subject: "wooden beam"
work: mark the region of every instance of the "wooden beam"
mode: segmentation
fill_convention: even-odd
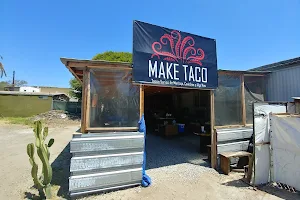
[[[182,87],[172,86],[171,88],[177,89],[193,90],[209,90],[209,91],[212,89],[204,88],[198,88],[186,87]],[[170,87],[171,86],[163,85],[151,84],[147,83],[143,83],[144,86],[151,87],[165,87],[170,88]],[[139,85],[142,83],[132,82],[133,85]]]
[[[81,129],[80,127],[81,133],[84,133],[86,129],[85,128],[85,122],[84,124],[85,119],[84,108],[85,103],[84,98],[84,90],[82,90],[82,94],[81,107]]]
[[[117,70],[105,70],[99,69],[101,70],[92,70],[96,75],[103,76],[113,76],[111,75],[115,76],[118,75],[123,76],[127,73],[132,71],[130,70],[123,69]]]
[[[68,62],[66,66],[75,78],[80,81],[81,84],[83,84],[83,82],[74,71],[74,69],[72,69],[72,67],[68,65]]]
[[[265,74],[244,74],[244,76],[251,77],[263,77],[267,75]]]
[[[268,144],[269,146],[270,142],[258,142],[260,143],[255,143],[255,146],[259,146],[266,145]]]
[[[82,75],[83,75],[83,70],[76,70],[75,68],[74,72],[77,76]]]
[[[138,127],[89,127],[88,126],[87,131],[137,131],[138,129]]]
[[[243,125],[226,125],[222,126],[216,126],[213,128],[217,129],[228,128],[233,128],[246,127]],[[248,124],[249,126],[252,124]]]
[[[132,70],[132,65],[130,64],[122,63],[124,64],[120,63],[121,64],[117,63],[99,63],[83,62],[69,61],[69,66],[74,67],[84,67],[88,66],[88,68],[100,68],[104,67],[119,68],[131,68]]]
[[[218,71],[218,74],[224,75],[239,76],[244,72],[230,71]]]
[[[90,66],[89,64],[88,68],[93,69],[102,69],[117,70],[130,70],[131,72],[132,68],[133,67],[118,65],[113,65],[97,66],[92,66],[94,65]]]
[[[212,89],[210,92],[210,118],[211,124],[211,167],[215,169],[216,169],[217,165],[217,143],[216,132],[214,128],[215,119],[214,102],[214,92]]]
[[[144,86],[142,85],[140,85],[140,119],[144,113]]]
[[[241,103],[242,113],[241,111],[242,117],[242,123],[245,127],[246,123],[246,110],[245,97],[245,93],[244,80],[244,76],[243,74],[239,77],[241,77]]]

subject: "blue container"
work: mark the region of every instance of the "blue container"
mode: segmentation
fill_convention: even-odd
[[[184,133],[185,128],[185,124],[178,124],[178,132],[180,133]]]

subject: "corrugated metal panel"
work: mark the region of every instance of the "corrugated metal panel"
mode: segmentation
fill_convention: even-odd
[[[75,135],[71,142],[70,148],[70,152],[73,153],[96,152],[104,154],[106,152],[110,153],[123,152],[130,152],[143,151],[144,135],[140,133],[136,132],[128,132],[126,133],[107,133],[99,134],[95,133],[91,134],[86,134],[79,138],[79,136]]]
[[[142,168],[136,168],[138,169],[134,169],[119,171],[108,172],[102,173],[92,174],[73,176],[70,177],[69,182],[69,189],[72,193],[70,194],[73,195],[77,193],[87,193],[93,190],[103,190],[107,188],[124,186],[135,184],[140,184],[142,179]]]
[[[217,150],[218,154],[222,153],[223,152],[229,152],[246,151],[248,149],[249,141],[248,139],[248,141],[244,141],[238,142],[229,143],[217,145]]]
[[[227,152],[232,151],[232,152],[239,151],[244,151],[248,149],[249,141],[253,133],[253,128],[251,127],[243,127],[239,128],[216,129],[217,135],[217,153]]]
[[[234,140],[238,140],[247,139],[251,138],[251,137],[253,133],[253,129],[249,129],[251,128],[247,129],[231,130],[223,131],[219,131],[218,134],[218,138],[217,136],[218,143],[231,141]]]
[[[292,97],[296,96],[300,96],[300,89],[299,85],[300,79],[300,65],[293,67],[284,69],[272,72],[267,77],[267,85],[266,89],[267,95],[267,101],[293,101]]]
[[[144,134],[137,132],[126,132],[122,133],[94,133],[90,134],[74,135],[70,145],[70,150],[72,154],[70,169],[71,176],[69,179],[69,191],[71,196],[82,194],[115,189],[140,184],[142,179],[143,150],[144,148]]]
[[[111,168],[118,169],[124,167],[129,168],[127,167],[133,166],[132,168],[136,167],[137,166],[141,166],[143,162],[143,152],[135,152],[133,153],[116,154],[106,155],[101,155],[87,156],[75,157],[71,158],[70,172],[74,174],[77,172],[81,172],[81,173],[94,170],[95,172],[98,171],[102,171],[111,170]]]

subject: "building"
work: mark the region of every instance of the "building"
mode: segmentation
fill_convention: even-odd
[[[98,60],[83,60],[68,58],[60,58],[62,62],[82,85],[81,132],[88,135],[79,135],[71,141],[71,149],[77,145],[81,147],[76,151],[85,155],[83,150],[89,140],[95,144],[95,140],[99,140],[99,145],[91,147],[88,151],[96,155],[102,155],[104,151],[98,147],[112,146],[110,142],[100,139],[100,134],[89,134],[93,133],[105,133],[105,140],[111,140],[115,135],[119,153],[125,149],[133,148],[133,153],[145,153],[145,148],[137,150],[136,142],[123,141],[123,136],[136,138],[136,131],[145,132],[145,125],[147,128],[147,132],[166,137],[181,135],[180,147],[188,148],[193,144],[182,145],[185,139],[195,141],[201,153],[207,151],[213,168],[217,168],[219,161],[223,172],[230,169],[230,157],[248,156],[248,183],[252,175],[252,152],[248,150],[253,133],[254,115],[254,102],[263,102],[267,99],[265,93],[270,86],[265,85],[266,80],[270,81],[272,74],[266,66],[264,70],[258,69],[246,71],[217,70],[216,45],[215,40],[156,26],[142,22],[134,21],[133,63]],[[102,173],[95,174],[96,170],[101,171],[104,167],[98,166],[90,170],[93,164],[86,164],[80,172],[70,169],[69,190],[71,195],[108,190],[113,186],[120,188],[130,184],[141,184],[141,168],[140,163],[134,165],[130,164],[122,165],[122,169],[134,170],[138,172],[139,176],[130,175],[125,179],[112,183],[108,182],[118,173],[116,165],[111,165],[110,178],[106,176],[108,184],[103,184]],[[71,167],[76,159],[81,159],[74,152],[71,162]],[[82,184],[87,179],[93,183],[87,187]],[[285,113],[288,104],[282,106]],[[119,155],[120,160],[124,160],[123,155]],[[154,141],[147,141],[153,144],[158,144]],[[197,43],[202,48],[195,48]],[[189,152],[199,150],[194,148]],[[164,42],[165,38],[170,42]],[[145,170],[145,166],[141,167]]]
[[[25,86],[21,86],[19,89],[20,92],[33,92],[31,93],[36,92],[41,92],[41,89],[36,87]]]
[[[59,93],[63,93],[67,95],[69,95],[69,94],[71,90],[70,88],[53,87],[42,86],[35,86],[40,89],[40,92],[45,93],[52,93],[50,94]]]
[[[292,102],[294,97],[300,96],[300,89],[299,85],[300,77],[300,57],[295,58],[270,64],[255,68],[249,71],[254,71],[269,72],[265,78],[265,85],[266,101],[287,102]]]
[[[29,92],[38,92],[54,94],[55,93],[63,93],[67,95],[69,95],[69,94],[71,90],[70,88],[53,87],[43,86],[22,86],[20,87],[16,86],[14,87],[10,86],[6,86],[8,87],[4,87],[4,91],[12,91]]]
[[[61,100],[66,101],[70,98],[64,94],[53,94],[37,92],[30,92],[8,91],[0,91],[0,116],[5,117],[28,117],[45,112],[52,110],[53,106],[53,100]]]

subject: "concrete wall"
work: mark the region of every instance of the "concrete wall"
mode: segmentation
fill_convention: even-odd
[[[5,117],[28,117],[45,112],[51,110],[52,106],[52,97],[46,96],[31,96],[5,95],[0,95],[0,116]]]
[[[300,65],[299,65],[292,67],[283,69],[270,73],[267,78],[267,85],[266,90],[267,94],[266,95],[267,101],[289,101],[289,102],[293,101],[292,97],[299,97],[300,95]]]

